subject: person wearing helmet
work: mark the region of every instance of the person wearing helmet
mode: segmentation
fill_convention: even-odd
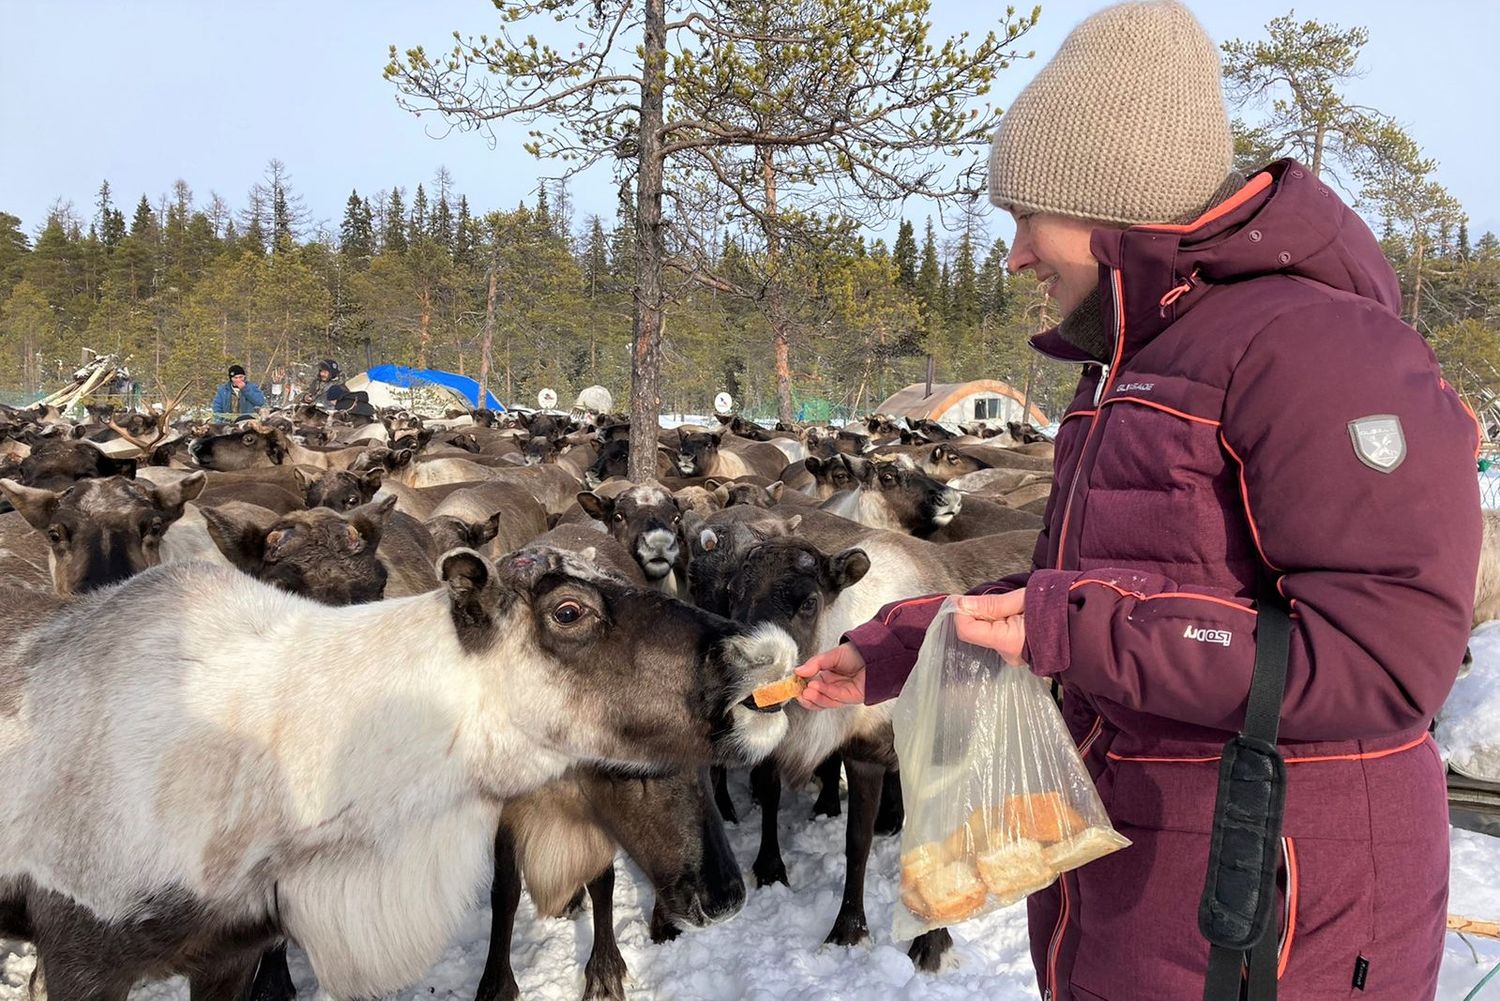
[[[322,359],[319,364],[316,382],[303,395],[302,402],[310,405],[333,407],[348,391],[340,379],[340,367],[334,359]]]
[[[248,383],[246,370],[240,364],[231,364],[228,369],[229,379],[218,388],[212,404],[212,411],[216,418],[234,420],[242,416],[252,414],[258,408],[266,405],[266,400],[262,391],[256,385]]]

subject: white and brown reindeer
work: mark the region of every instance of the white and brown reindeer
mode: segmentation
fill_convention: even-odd
[[[845,528],[836,530],[842,549],[820,543],[819,518],[802,519],[794,538],[771,538],[729,558],[728,602],[737,622],[781,625],[798,642],[799,656],[808,656],[837,644],[843,633],[868,620],[885,604],[918,594],[963,592],[981,583],[1030,568],[1035,533],[1022,531],[996,537],[983,547],[943,546],[871,528],[852,540]],[[846,883],[840,910],[826,941],[842,945],[855,945],[868,936],[864,905],[864,878],[887,772],[897,766],[888,704],[810,712],[793,703],[784,710],[790,728],[773,756],[775,769],[761,768],[751,776],[763,811],[762,846],[752,869],[761,885],[787,878],[780,854],[776,819],[780,785],[777,771],[799,784],[835,751],[842,755],[849,781]],[[935,971],[952,940],[942,928],[917,938],[910,947],[910,956],[920,969]]]
[[[35,941],[49,999],[122,1001],[138,979],[186,972],[198,999],[240,998],[263,948],[285,935],[303,946],[323,987],[335,996],[374,996],[397,989],[424,971],[452,933],[487,870],[502,801],[533,791],[581,760],[636,769],[700,765],[715,757],[753,761],[777,744],[786,727],[739,705],[756,685],[787,672],[796,658],[792,642],[776,628],[747,630],[657,594],[571,573],[548,559],[517,555],[497,563],[460,548],[438,561],[439,589],[415,597],[335,608],[285,593],[227,568],[199,563],[162,566],[69,602],[42,620],[0,623],[0,761],[11,787],[0,807],[0,935]],[[101,630],[112,637],[109,657],[98,657],[94,642]]]

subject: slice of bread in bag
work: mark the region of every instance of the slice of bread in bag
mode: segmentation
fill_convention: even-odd
[[[1113,852],[1128,844],[1122,836],[1108,828],[1092,827],[1058,844],[1047,846],[1043,851],[1049,865],[1059,872],[1069,871]]]
[[[988,897],[988,891],[967,862],[959,861],[942,865],[908,886],[903,879],[902,901],[912,913],[930,924],[949,925],[962,921],[973,915],[983,907]]]
[[[1043,844],[1035,840],[1019,839],[996,847],[978,857],[977,866],[979,874],[988,891],[1008,903],[1050,885],[1058,874],[1046,861]]]
[[[1087,825],[1083,818],[1068,805],[1060,792],[1046,792],[1008,796],[1004,803],[1004,829],[1015,837],[1053,845],[1084,831]]]

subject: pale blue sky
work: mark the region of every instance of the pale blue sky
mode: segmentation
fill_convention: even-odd
[[[439,123],[401,111],[381,73],[389,44],[443,50],[452,30],[477,33],[491,29],[496,15],[487,0],[361,0],[357,3],[284,0],[238,4],[200,0],[0,0],[0,209],[20,216],[27,233],[35,233],[55,198],[71,200],[87,220],[101,179],[107,178],[127,217],[142,192],[155,201],[181,176],[202,202],[215,190],[237,208],[272,156],[285,162],[314,219],[336,227],[351,186],[366,194],[398,184],[411,190],[443,163],[476,209],[507,207],[531,197],[541,165],[519,150],[522,127],[506,127],[495,150],[476,134],[428,135]],[[1427,0],[1417,5],[1389,0],[1303,0],[1296,14],[1371,30],[1363,61],[1367,74],[1351,88],[1352,98],[1395,115],[1440,164],[1438,177],[1466,206],[1474,234],[1500,229],[1500,197],[1492,180],[1500,157],[1500,62],[1493,49],[1500,32],[1498,0]],[[1289,7],[1217,0],[1190,3],[1214,39],[1259,36],[1265,22]],[[1047,58],[1077,21],[1102,5],[1098,0],[1048,0],[1039,25],[1021,44]],[[938,34],[987,30],[1002,5],[971,0],[933,0]],[[572,190],[579,219],[591,212],[612,216],[616,192],[606,172],[576,180]],[[1020,62],[1000,75],[993,99],[1003,106],[1034,72],[1033,64]],[[1008,219],[988,211],[990,232],[1009,237]],[[907,214],[923,216],[927,208],[914,204]]]

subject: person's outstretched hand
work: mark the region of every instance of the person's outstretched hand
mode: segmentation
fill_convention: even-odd
[[[846,642],[830,650],[817,654],[795,669],[795,675],[811,679],[809,685],[798,698],[799,704],[810,709],[833,709],[845,706],[863,704],[865,689],[865,663],[855,646]]]
[[[1025,589],[1018,589],[1004,594],[991,595],[961,596],[957,598],[954,624],[958,638],[965,642],[998,651],[1005,663],[1014,666],[1024,666],[1023,654],[1026,638],[1024,619]]]

